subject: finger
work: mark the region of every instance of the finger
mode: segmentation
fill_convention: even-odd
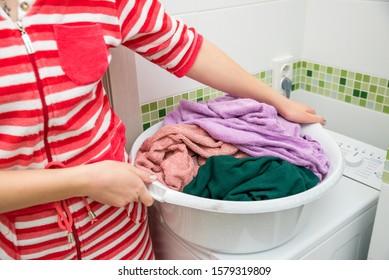
[[[306,111],[311,114],[316,114],[316,113],[315,109],[311,108],[312,107],[307,107]]]
[[[307,111],[306,116],[304,119],[304,123],[319,123],[323,125],[327,124],[326,123],[325,119],[320,115],[318,115],[310,113],[308,113]]]
[[[154,182],[157,178],[157,177],[155,174],[148,172],[144,170],[142,170],[130,164],[129,163],[129,167],[132,172],[133,172],[142,179],[143,182],[147,184]]]
[[[138,202],[140,202],[146,206],[148,207],[151,206],[154,202],[154,200],[151,195],[149,191],[145,188],[144,187],[138,195]]]

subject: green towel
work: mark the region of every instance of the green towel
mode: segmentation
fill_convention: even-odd
[[[232,156],[222,155],[208,158],[205,164],[200,167],[197,174],[189,184],[184,187],[183,192],[189,194],[206,198],[234,201],[254,201],[280,198],[296,194],[307,190],[313,187],[319,182],[319,178],[311,171],[303,167],[299,167],[277,157],[258,157],[236,158]]]

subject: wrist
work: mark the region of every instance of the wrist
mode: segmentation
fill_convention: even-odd
[[[88,196],[90,187],[91,177],[92,177],[88,171],[88,170],[87,166],[83,165],[75,167],[68,168],[70,169],[68,170],[70,174],[64,176],[68,176],[71,178],[69,184],[69,189],[72,194],[72,196],[82,197],[84,196]]]

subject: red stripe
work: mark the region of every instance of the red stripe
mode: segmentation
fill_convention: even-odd
[[[40,136],[40,132],[36,133],[38,134],[33,134],[26,137],[13,136],[6,134],[0,134],[0,138],[1,138],[0,142],[1,150],[4,151],[8,151],[10,152],[15,151],[20,148],[34,148],[41,140]],[[1,163],[1,158],[0,161]]]
[[[68,250],[56,252],[57,253],[52,253],[38,258],[34,258],[34,260],[59,260],[68,259],[70,255],[71,257],[73,254],[72,260],[78,259],[77,258],[74,248],[70,248]],[[70,247],[70,245],[68,246]]]
[[[19,154],[10,158],[2,159],[0,159],[0,169],[3,169],[8,168],[13,165],[15,165],[26,166],[33,163],[40,163],[42,162],[44,158],[43,156],[45,152],[43,147],[42,149],[35,151],[30,155]]]

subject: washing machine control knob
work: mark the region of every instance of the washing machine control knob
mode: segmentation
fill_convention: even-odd
[[[344,157],[346,164],[351,167],[356,167],[360,166],[363,162],[363,156],[358,152],[352,152],[348,154]]]

